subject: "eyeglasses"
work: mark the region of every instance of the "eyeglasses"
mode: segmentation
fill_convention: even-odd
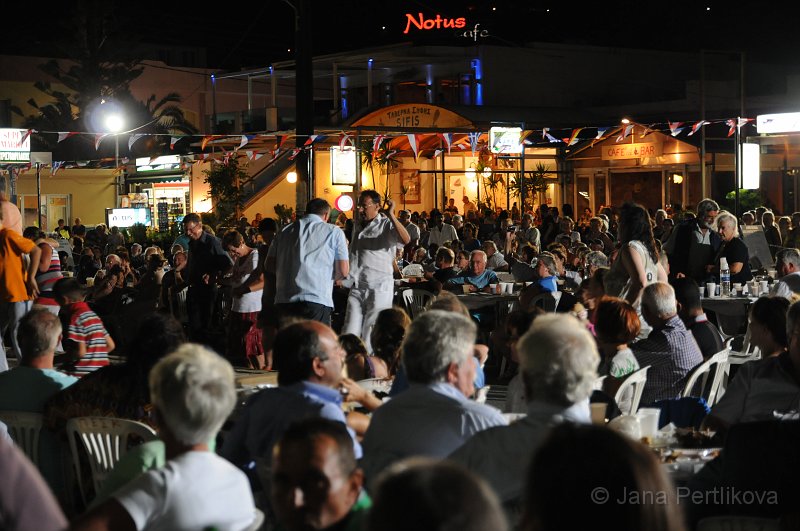
[[[367,203],[359,204],[358,207],[360,209],[365,209],[369,207],[376,206],[377,204],[373,202],[369,202],[371,203]]]
[[[184,230],[188,233],[194,233],[202,229],[201,225],[198,223],[196,223],[192,225],[186,225]]]

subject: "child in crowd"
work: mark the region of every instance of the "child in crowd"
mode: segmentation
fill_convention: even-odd
[[[64,330],[62,344],[70,360],[64,372],[77,377],[81,377],[100,368],[109,364],[108,354],[115,349],[114,341],[108,333],[102,321],[84,300],[84,290],[74,278],[63,278],[54,285],[54,294],[62,309],[60,314]]]

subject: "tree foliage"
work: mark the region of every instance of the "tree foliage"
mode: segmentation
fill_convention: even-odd
[[[248,178],[248,173],[240,164],[238,157],[232,156],[221,161],[213,161],[210,170],[204,170],[205,181],[209,186],[209,192],[208,196],[212,199],[219,223],[231,223],[236,221],[243,205],[243,195],[240,184]]]

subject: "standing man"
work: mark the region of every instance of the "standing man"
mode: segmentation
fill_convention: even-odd
[[[306,207],[306,216],[288,226],[276,236],[268,251],[265,267],[267,289],[275,292],[274,303],[280,315],[288,315],[318,321],[330,326],[333,307],[332,293],[334,281],[346,278],[349,273],[349,262],[346,238],[343,231],[333,224],[328,223],[331,207],[326,200],[317,198],[310,201]]]
[[[468,196],[464,195],[462,201],[464,205],[463,208],[464,217],[468,217],[469,213],[473,212],[477,213],[477,206],[473,203],[471,201]]]
[[[2,336],[8,328],[11,328],[11,334],[12,348],[18,361],[22,360],[22,353],[19,345],[17,332],[20,320],[31,309],[34,298],[38,295],[39,291],[35,277],[38,269],[41,256],[41,249],[32,241],[24,237],[19,233],[5,226],[3,215],[5,211],[4,205],[9,202],[0,199],[0,372],[8,370],[7,360],[2,347]],[[23,266],[23,254],[29,254],[27,265]]]
[[[188,285],[187,304],[189,323],[189,337],[192,341],[209,344],[209,332],[213,310],[216,300],[217,290],[216,283],[218,278],[233,265],[229,256],[223,249],[219,239],[204,231],[200,217],[195,213],[191,213],[184,216],[183,223],[185,233],[190,238],[189,249],[189,257],[187,267],[188,273],[186,277]]]
[[[541,251],[541,237],[540,232],[533,224],[533,216],[530,214],[525,214],[522,219],[522,223],[516,230],[515,236],[520,246],[528,244],[534,247],[539,251]]]
[[[397,244],[407,245],[411,239],[406,229],[394,214],[395,203],[389,198],[386,203],[388,208],[384,216],[380,215],[380,196],[375,190],[365,190],[360,195],[358,205],[359,214],[356,218],[350,249],[351,277],[352,285],[348,299],[343,333],[354,333],[367,342],[372,327],[380,311],[391,307],[394,293],[393,264]]]
[[[706,267],[712,264],[722,243],[721,238],[717,232],[712,229],[719,211],[719,205],[711,199],[703,199],[697,204],[697,217],[682,223],[675,228],[663,247],[669,258],[670,272],[671,278],[691,277],[699,284],[703,283],[708,273]]]
[[[455,241],[459,239],[455,228],[452,224],[444,223],[444,218],[440,212],[434,210],[431,214],[431,226],[428,240],[428,244],[434,244],[440,247],[446,242],[451,241]]]

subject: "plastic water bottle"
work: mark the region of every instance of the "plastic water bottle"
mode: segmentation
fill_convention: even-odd
[[[720,260],[720,295],[723,297],[729,297],[731,293],[730,270],[726,258],[722,257]]]

